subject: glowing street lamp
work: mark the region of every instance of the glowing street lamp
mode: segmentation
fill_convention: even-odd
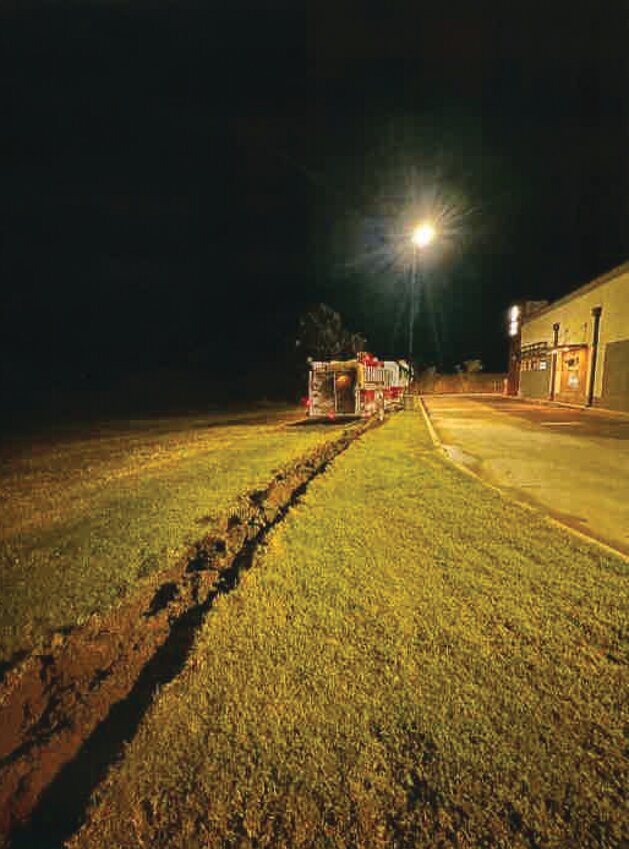
[[[436,236],[436,231],[433,225],[428,222],[424,222],[417,227],[413,232],[411,239],[416,248],[423,249],[433,242]]]

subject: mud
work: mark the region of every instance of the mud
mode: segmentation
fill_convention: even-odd
[[[266,487],[242,497],[237,508],[220,522],[217,529],[195,544],[177,564],[144,583],[138,594],[104,616],[95,616],[81,628],[52,635],[44,651],[31,654],[6,672],[0,686],[0,845],[7,842],[14,846],[59,846],[78,826],[89,795],[135,731],[157,688],[176,676],[184,665],[196,633],[217,594],[230,591],[238,582],[239,574],[250,566],[257,546],[305,490],[309,482],[326,468],[330,461],[376,422],[370,420],[346,429],[340,437],[278,473]]]

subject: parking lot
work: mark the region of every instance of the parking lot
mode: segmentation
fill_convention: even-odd
[[[500,396],[428,396],[424,399],[433,424],[445,448],[453,459],[463,463],[488,481],[529,501],[571,526],[629,554],[629,416],[524,401]]]

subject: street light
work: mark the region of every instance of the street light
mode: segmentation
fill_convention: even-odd
[[[422,249],[428,246],[433,241],[436,236],[436,231],[433,225],[429,222],[424,222],[416,227],[411,238],[413,243],[417,248]]]
[[[417,258],[418,250],[424,250],[433,242],[437,235],[436,229],[432,223],[428,221],[424,221],[413,230],[411,237],[411,241],[414,247],[411,274],[410,303],[409,326],[409,335],[408,354],[409,366],[412,372],[413,336],[414,330],[415,306],[415,291],[418,265]]]

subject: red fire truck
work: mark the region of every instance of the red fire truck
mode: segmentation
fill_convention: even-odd
[[[393,409],[402,405],[402,397],[408,386],[409,369],[404,361],[382,361],[367,353],[359,353],[355,359],[344,361],[317,361],[311,363],[309,379],[308,414],[312,417],[324,417],[334,419],[340,417],[364,417],[376,414],[383,416],[385,409]]]

